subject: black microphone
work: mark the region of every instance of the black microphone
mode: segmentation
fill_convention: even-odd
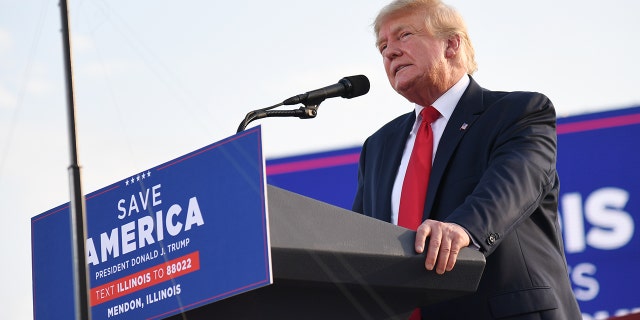
[[[366,94],[370,88],[370,84],[368,78],[363,75],[354,75],[356,76],[343,77],[338,83],[322,88],[297,95],[287,99],[282,102],[283,105],[292,105],[300,103],[307,105],[317,105],[326,99],[339,96],[350,99],[356,97]]]

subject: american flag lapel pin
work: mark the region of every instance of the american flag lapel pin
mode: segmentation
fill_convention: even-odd
[[[465,124],[464,122],[460,128],[461,131],[465,131],[468,127],[468,125],[465,121]]]

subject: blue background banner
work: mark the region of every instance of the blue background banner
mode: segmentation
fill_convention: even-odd
[[[635,311],[640,311],[640,301],[636,292],[640,283],[640,274],[635,271],[640,269],[640,236],[634,231],[640,220],[640,169],[640,149],[637,140],[640,135],[640,107],[624,109],[558,119],[558,160],[557,167],[561,181],[559,209],[571,282],[585,319],[602,319]],[[356,188],[358,160],[360,147],[268,160],[267,163],[268,183],[329,203],[345,208],[350,210]]]
[[[94,319],[123,319],[162,318],[272,283],[267,217],[264,161],[262,156],[260,128],[256,127],[120,181],[86,196],[87,228],[88,237],[87,244],[92,314]],[[69,205],[65,204],[33,218],[32,225],[34,312],[36,319],[73,319],[73,297]]]

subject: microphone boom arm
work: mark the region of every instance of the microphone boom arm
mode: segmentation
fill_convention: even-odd
[[[256,120],[269,117],[297,117],[301,119],[309,119],[317,117],[317,112],[320,102],[317,103],[309,104],[304,106],[297,109],[287,110],[269,110],[276,107],[280,105],[278,105],[267,108],[255,110],[248,113],[245,118],[240,124],[238,128],[236,133],[238,133],[245,130],[246,126],[250,123]]]

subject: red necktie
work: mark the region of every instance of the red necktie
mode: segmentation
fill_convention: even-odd
[[[415,231],[422,222],[423,214],[428,182],[432,165],[433,145],[433,135],[431,125],[440,115],[438,111],[431,106],[423,109],[420,114],[422,118],[419,128],[417,132],[414,146],[410,158],[403,183],[399,210],[398,225]]]
[[[433,135],[431,125],[441,114],[431,106],[423,109],[420,114],[422,119],[417,132],[415,141],[406,172],[402,188],[398,221],[398,225],[415,231],[422,222],[423,215],[428,183],[432,164],[433,146]],[[420,320],[421,316],[420,309],[416,308],[408,320]]]

